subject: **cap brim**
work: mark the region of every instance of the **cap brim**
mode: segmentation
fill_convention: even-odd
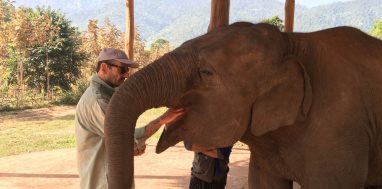
[[[139,66],[139,64],[127,59],[114,59],[117,60],[125,64],[126,64],[130,67],[134,68],[138,68]]]

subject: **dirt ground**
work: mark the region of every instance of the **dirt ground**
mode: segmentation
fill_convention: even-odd
[[[30,153],[0,158],[0,189],[6,189],[72,189],[79,188],[79,182],[76,164],[76,150],[74,148],[51,151]],[[190,168],[193,156],[193,153],[185,150],[183,146],[175,146],[160,154],[156,154],[154,144],[149,144],[144,155],[135,158],[135,180],[137,189],[179,189],[188,188],[188,184],[190,177]],[[249,151],[244,148],[234,148],[231,156],[230,169],[228,180],[227,189],[242,189],[247,188],[247,170],[249,159]]]

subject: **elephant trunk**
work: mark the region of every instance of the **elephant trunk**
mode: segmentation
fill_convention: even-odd
[[[165,106],[172,107],[177,103],[176,101],[185,87],[187,80],[184,78],[189,76],[192,70],[190,62],[194,62],[192,56],[188,55],[184,56],[180,56],[175,53],[169,53],[136,73],[125,82],[122,85],[113,96],[110,102],[109,107],[106,113],[105,124],[105,141],[107,155],[108,169],[108,180],[109,188],[114,189],[122,189],[131,188],[133,183],[134,169],[133,155],[134,141],[134,130],[138,117],[145,111],[150,108]]]

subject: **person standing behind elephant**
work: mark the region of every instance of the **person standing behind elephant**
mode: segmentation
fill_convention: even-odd
[[[191,176],[189,188],[192,189],[224,189],[226,185],[228,170],[229,172],[228,162],[229,164],[229,157],[231,153],[232,146],[228,147],[214,149],[210,149],[185,142],[185,147],[187,150],[194,151],[194,157],[191,170]]]
[[[105,114],[109,101],[113,94],[129,75],[129,68],[137,68],[138,64],[129,60],[127,56],[122,50],[110,48],[105,48],[100,51],[96,68],[96,74],[92,76],[90,85],[80,99],[76,107],[75,122],[75,133],[77,148],[77,158],[80,180],[80,189],[107,189],[107,174],[106,153],[104,137],[104,122]],[[144,127],[135,129],[135,138],[134,155],[137,156],[143,154],[146,148],[145,141],[163,125],[172,121],[182,114],[182,111],[171,109]]]

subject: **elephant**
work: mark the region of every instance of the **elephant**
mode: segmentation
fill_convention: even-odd
[[[313,32],[282,32],[271,24],[259,23],[238,22],[217,29],[188,41],[137,72],[124,82],[112,98],[106,113],[105,126],[105,134],[109,173],[108,178],[110,188],[128,188],[132,185],[134,172],[133,151],[133,141],[134,126],[138,117],[146,110],[155,107],[184,108],[185,112],[184,116],[167,127],[161,135],[155,151],[160,153],[181,141],[189,141],[194,144],[212,148],[230,146],[239,141],[246,143],[251,151],[248,182],[250,188],[291,188],[291,181],[296,181],[302,188],[315,189],[335,189],[339,188],[356,189],[367,187],[372,188],[382,188],[382,41],[372,37],[355,28],[342,26]]]

